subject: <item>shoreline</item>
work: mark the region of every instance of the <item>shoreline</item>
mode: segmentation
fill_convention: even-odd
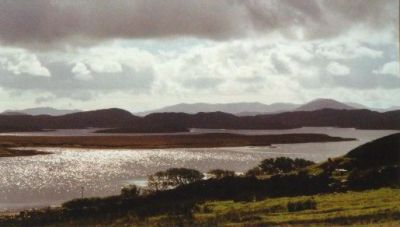
[[[351,138],[334,137],[324,134],[314,134],[310,133],[270,135],[244,135],[225,133],[205,133],[207,134],[185,135],[124,136],[119,137],[117,136],[52,136],[0,136],[0,158],[2,150],[17,156],[47,154],[46,152],[40,152],[33,150],[15,150],[12,148],[23,147],[44,147],[48,146],[59,147],[82,148],[89,148],[142,149],[156,149],[179,148],[200,148],[223,147],[256,146],[270,146],[273,144],[288,144],[301,143],[324,142],[330,142],[353,141],[357,139]]]
[[[47,152],[35,150],[24,150],[14,149],[14,147],[0,147],[0,158],[11,157],[29,156],[42,155],[52,154],[51,152]]]

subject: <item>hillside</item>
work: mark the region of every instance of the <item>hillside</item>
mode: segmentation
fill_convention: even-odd
[[[359,168],[370,168],[378,166],[391,165],[400,165],[400,133],[390,135],[362,145],[349,152],[345,157],[355,160],[355,165]]]
[[[311,166],[308,170],[310,174],[327,173],[335,181],[338,188],[343,188],[355,190],[359,190],[384,187],[400,187],[400,133],[396,133],[388,136],[383,137],[360,146],[350,151],[344,156],[329,160],[315,166]]]
[[[202,112],[223,112],[238,115],[250,115],[281,112],[290,111],[294,109],[298,106],[297,104],[287,103],[281,103],[265,104],[257,102],[243,102],[241,103],[228,103],[224,104],[200,103],[195,103],[191,104],[187,103],[184,103],[168,106],[158,109],[137,113],[139,115],[146,115],[154,113],[183,113],[194,114]]]
[[[136,113],[137,115],[142,116],[154,113],[181,113],[194,114],[202,112],[223,112],[233,114],[239,116],[253,116],[257,115],[279,113],[293,111],[312,111],[324,109],[336,109],[340,110],[347,109],[367,109],[380,112],[395,110],[395,108],[381,109],[370,108],[364,105],[357,103],[345,103],[330,99],[323,99],[319,98],[303,104],[285,103],[280,103],[280,102],[268,104],[257,102],[226,103],[215,104],[211,103],[182,103],[148,111]]]
[[[295,111],[312,111],[324,109],[336,109],[340,110],[349,109],[357,109],[359,108],[356,108],[360,106],[359,104],[352,104],[355,106],[353,106],[343,103],[337,101],[332,99],[317,99],[302,105],[295,109]],[[358,106],[357,107],[353,107],[356,106]]]
[[[366,129],[400,129],[400,111],[394,111],[382,113],[366,110],[342,110],[324,109],[315,111],[305,111],[287,112],[278,114],[274,114],[251,116],[238,116],[231,114],[219,112],[190,114],[180,113],[157,113],[148,115],[135,123],[136,124],[126,125],[123,128],[106,130],[101,132],[140,132],[147,128],[162,128],[183,131],[190,128],[227,129],[287,129],[305,127],[336,127]]]
[[[81,112],[58,116],[38,115],[40,116],[22,115],[14,115],[12,116],[8,115],[0,116],[0,131],[4,132],[23,131],[38,131],[46,129],[73,129],[93,127],[102,128],[106,128],[121,127],[138,119],[129,112],[119,109],[103,109],[105,110],[100,110]]]
[[[54,116],[42,115],[38,116],[24,115],[0,115],[0,132],[9,132],[38,131],[48,129],[75,129],[92,127],[99,128],[110,128],[99,132],[131,133],[146,132],[185,132],[192,128],[225,129],[289,129],[303,127],[342,127],[362,129],[400,129],[400,111],[393,111],[381,113],[368,110],[342,110],[326,109],[314,111],[300,111],[252,116],[237,116],[232,114],[220,112],[199,113],[195,114],[177,113],[158,113],[150,114],[144,117],[138,117],[125,110],[113,108],[115,109],[109,109],[81,112],[59,116]]]
[[[79,110],[75,110],[59,109],[48,107],[35,107],[37,108],[32,108],[17,110],[7,110],[2,113],[0,113],[0,115],[34,115],[32,116],[42,115],[59,116],[73,113],[82,112]]]

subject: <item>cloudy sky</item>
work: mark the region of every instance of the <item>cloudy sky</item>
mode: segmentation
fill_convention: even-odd
[[[0,0],[0,110],[42,106],[61,108],[93,109],[111,107],[118,107],[133,111],[140,111],[177,103],[210,102],[214,103],[241,102],[286,102],[301,103],[316,98],[333,98],[341,101],[356,102],[373,107],[387,107],[399,104],[400,96],[399,51],[399,1],[393,0],[182,0]]]

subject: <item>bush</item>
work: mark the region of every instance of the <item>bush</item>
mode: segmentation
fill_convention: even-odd
[[[348,178],[347,186],[351,189],[359,190],[364,189],[370,189],[384,187],[396,187],[400,186],[400,166],[384,166],[386,167],[374,168],[376,169],[362,170],[356,169],[352,171]]]
[[[121,196],[128,198],[133,198],[137,197],[141,195],[141,188],[133,184],[126,186],[121,189]]]
[[[287,173],[292,171],[301,169],[314,164],[314,162],[303,159],[298,159],[300,158],[293,159],[285,157],[280,157],[276,158],[271,158],[265,159],[256,167],[248,171],[247,171],[246,175],[250,176],[254,176],[266,174],[271,175],[276,174]]]
[[[266,180],[267,191],[270,196],[288,196],[309,195],[326,192],[330,192],[334,189],[330,185],[336,182],[331,177],[331,176],[323,172],[323,173],[316,175],[310,175],[305,171],[301,171],[297,173],[287,174],[281,174],[275,175],[270,178]]]
[[[180,168],[172,168],[165,171],[159,171],[154,174],[149,176],[148,181],[148,187],[153,191],[157,191],[169,189],[174,188],[178,186],[192,183],[200,180],[205,176],[200,172],[194,169]]]
[[[317,203],[312,199],[307,199],[307,200],[292,202],[288,202],[287,206],[287,210],[290,212],[295,212],[305,210],[316,209],[316,207]]]
[[[252,177],[259,176],[264,174],[264,171],[259,167],[255,167],[249,170],[245,173],[245,176]]]
[[[207,173],[209,174],[213,177],[211,178],[221,179],[225,177],[231,177],[235,176],[235,172],[234,171],[218,169],[213,169],[215,170],[211,170]]]

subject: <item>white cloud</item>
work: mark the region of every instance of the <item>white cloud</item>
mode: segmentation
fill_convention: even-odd
[[[75,64],[71,71],[74,73],[76,78],[83,80],[88,80],[93,79],[93,78],[90,71],[89,70],[86,65],[80,62],[79,62]]]
[[[345,45],[347,39],[323,42],[319,41],[289,41],[280,37],[272,40],[261,37],[248,39],[224,41],[210,41],[198,39],[146,40],[147,44],[140,41],[120,40],[94,47],[71,49],[64,51],[40,52],[36,59],[42,59],[44,66],[49,68],[54,75],[50,80],[39,80],[35,78],[6,76],[0,77],[0,86],[6,89],[46,91],[53,95],[57,103],[68,100],[72,103],[84,101],[90,105],[96,105],[102,102],[108,102],[108,105],[115,106],[109,100],[121,98],[116,93],[125,93],[124,100],[133,100],[127,106],[137,106],[136,100],[147,100],[150,104],[139,104],[148,108],[179,102],[216,102],[259,101],[267,103],[283,101],[288,102],[302,102],[325,94],[328,90],[341,91],[362,90],[369,94],[369,89],[397,89],[400,85],[395,77],[379,77],[383,80],[368,79],[376,77],[372,72],[378,62],[387,62],[393,55],[391,46],[376,46],[357,41],[352,41]],[[340,44],[336,52],[341,60],[332,60],[321,55],[321,48],[335,48],[334,44]],[[12,53],[6,54],[0,53],[0,65],[6,64]],[[357,48],[363,50],[363,47],[373,50],[370,55],[368,51],[358,51]],[[335,75],[350,75],[348,76],[326,76],[327,71]],[[329,97],[342,97],[340,92]],[[383,56],[380,60],[372,56]],[[357,100],[363,100],[363,96],[358,96]],[[60,84],[61,78],[64,83]],[[25,83],[20,81],[30,81]]]
[[[383,57],[383,52],[379,50],[375,50],[362,45],[359,41],[355,41],[350,39],[345,39],[341,40],[337,40],[326,43],[321,43],[317,45],[316,54],[321,56],[332,60],[345,59],[368,58],[372,58],[374,59]]]
[[[118,42],[114,42],[113,44],[104,46],[99,46],[93,47],[89,49],[80,49],[76,52],[73,52],[73,59],[72,64],[84,64],[87,70],[91,71],[93,75],[98,74],[115,74],[122,73],[125,67],[132,69],[136,71],[145,71],[154,66],[156,56],[152,54],[147,51],[139,49],[140,48],[120,46]],[[60,61],[67,61],[72,56],[68,56],[57,59]]]
[[[376,70],[374,70],[374,73],[379,74],[384,74],[393,75],[399,77],[400,77],[400,69],[399,65],[400,63],[396,61],[392,61],[392,62],[385,63],[380,69]]]
[[[17,75],[22,74],[28,74],[38,76],[50,77],[51,75],[50,71],[45,67],[44,67],[35,54],[30,53],[24,50],[16,49],[3,49],[0,55],[0,69],[5,70]]]
[[[348,75],[350,73],[350,69],[345,65],[341,64],[337,62],[330,62],[327,67],[326,69],[327,71],[328,72],[333,75],[337,75],[341,76]]]

